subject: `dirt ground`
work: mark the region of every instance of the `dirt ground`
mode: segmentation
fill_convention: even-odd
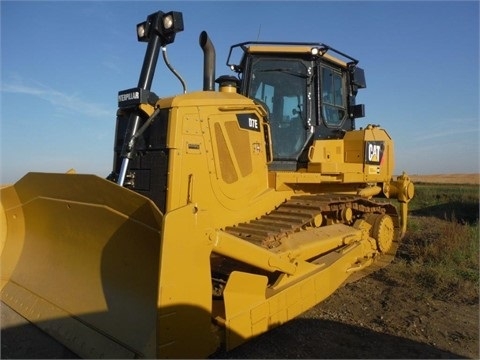
[[[395,286],[383,280],[385,269],[368,277],[347,285],[339,290],[325,301],[296,319],[222,356],[230,358],[334,358],[338,359],[359,358],[365,359],[382,358],[406,359],[479,358],[478,304],[452,304],[440,301],[432,301],[418,302],[414,301],[408,288]]]
[[[478,304],[444,302],[437,300],[416,301],[407,281],[399,285],[388,277],[389,266],[378,272],[341,288],[326,300],[297,318],[227,353],[220,352],[215,354],[216,358],[413,358],[470,358],[479,359],[479,309]],[[75,358],[73,354],[19,316],[8,307],[2,303],[1,314],[1,358]],[[478,184],[478,173],[468,176],[443,175],[443,182]],[[416,176],[412,176],[413,181],[428,181]],[[438,180],[440,176],[430,175]]]
[[[215,358],[324,358],[345,359],[352,358],[371,359],[376,358],[415,359],[464,358],[479,359],[479,313],[478,304],[456,304],[433,300],[418,302],[414,300],[409,288],[388,283],[388,267],[367,277],[341,288],[328,299],[297,318],[254,339],[228,353],[216,353]],[[76,356],[47,335],[28,323],[7,306],[2,304],[1,315],[2,331],[1,358],[75,358]]]

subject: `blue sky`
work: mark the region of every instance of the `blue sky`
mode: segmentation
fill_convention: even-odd
[[[396,173],[422,174],[479,172],[479,1],[331,1],[251,1],[77,1],[1,1],[1,144],[0,183],[13,182],[29,171],[65,172],[69,169],[106,176],[111,170],[117,94],[119,90],[136,86],[146,46],[136,40],[135,25],[157,10],[183,12],[185,29],[168,48],[169,61],[186,80],[189,92],[202,88],[202,55],[197,38],[203,29],[209,33],[217,52],[217,75],[232,74],[225,64],[230,45],[249,40],[323,42],[358,59],[366,72],[367,88],[360,92],[357,101],[366,105],[366,117],[357,121],[358,127],[371,123],[383,125],[394,139],[396,148]],[[161,97],[182,92],[180,84],[159,59],[153,90]]]

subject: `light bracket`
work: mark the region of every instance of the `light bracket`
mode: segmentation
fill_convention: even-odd
[[[168,44],[173,43],[176,33],[184,30],[183,19],[183,13],[172,11],[164,14],[161,10],[148,16],[145,22],[137,24],[137,39],[141,42],[148,42],[152,36],[160,36],[161,47]]]

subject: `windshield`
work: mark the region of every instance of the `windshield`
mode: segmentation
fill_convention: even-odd
[[[307,90],[307,83],[310,76],[308,68],[301,61],[295,60],[257,58],[253,60],[248,92],[248,97],[258,100],[268,110],[272,137],[272,142],[274,159],[289,160],[295,160],[301,152],[307,139],[308,132],[306,108]]]

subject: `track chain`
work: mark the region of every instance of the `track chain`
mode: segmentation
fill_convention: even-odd
[[[395,228],[394,241],[389,251],[376,257],[375,262],[368,267],[351,275],[347,282],[355,281],[389,264],[393,259],[398,248],[400,231],[397,208],[388,202],[379,202],[356,196],[345,195],[333,197],[329,195],[296,195],[283,203],[271,212],[251,221],[227,227],[226,232],[267,249],[273,249],[281,245],[283,239],[296,232],[304,231],[309,228],[319,226],[327,226],[331,224],[340,223],[351,225],[358,219],[370,214],[387,214],[392,218]]]

